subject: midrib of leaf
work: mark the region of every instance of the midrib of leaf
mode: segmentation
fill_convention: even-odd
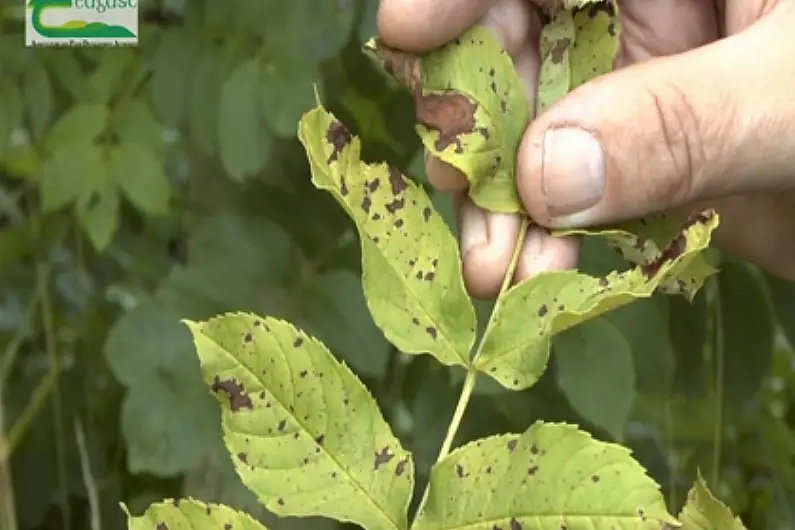
[[[348,477],[349,481],[372,505],[380,515],[389,522],[391,528],[395,530],[403,530],[382,508],[366,491],[363,487],[340,463],[335,457],[326,450],[325,446],[321,445],[321,451],[335,464],[342,474]],[[210,341],[229,358],[245,369],[255,380],[259,381],[263,388],[268,388],[259,377],[256,372],[247,363],[231,354],[227,349],[223,347],[216,341],[203,332],[204,337]],[[299,420],[296,416],[290,413],[289,408],[275,396],[275,394],[268,389],[273,399],[277,402],[284,412],[289,416],[303,429],[303,433],[307,433],[309,430],[303,422]],[[246,433],[252,436],[262,438],[268,436],[255,433]],[[293,385],[294,380],[291,367],[286,363],[291,374],[291,385]],[[324,395],[325,397],[325,389],[320,385]],[[358,524],[357,522],[350,520],[351,523]],[[230,411],[229,414],[235,414]],[[314,340],[310,336],[310,340]]]

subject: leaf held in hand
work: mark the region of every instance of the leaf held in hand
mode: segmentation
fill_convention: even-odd
[[[225,442],[243,483],[254,492],[270,511],[283,516],[302,516],[319,515],[372,528],[406,529],[407,525],[407,508],[413,490],[414,468],[410,454],[402,448],[381,415],[377,404],[365,387],[345,365],[338,362],[323,344],[284,321],[240,313],[223,315],[201,323],[185,321],[193,335],[205,380],[220,403]]]
[[[366,164],[360,160],[361,143],[333,115],[320,106],[304,115],[299,127],[299,137],[308,154],[315,186],[332,194],[356,224],[362,244],[363,282],[366,299],[374,320],[390,342],[406,353],[430,353],[445,365],[466,365],[475,336],[475,311],[464,287],[457,243],[423,189],[386,164]]]
[[[151,505],[143,515],[135,517],[128,514],[128,530],[135,530],[216,530],[221,528],[241,530],[267,530],[265,526],[246,514],[225,506],[216,504],[208,504],[192,499],[182,499],[178,500],[169,500]]]
[[[465,528],[472,530],[512,529],[611,528],[644,528],[657,530],[664,524],[678,525],[675,519],[668,514],[659,487],[630,455],[630,451],[623,447],[594,440],[590,435],[571,425],[538,422],[521,435],[501,435],[473,442],[453,452],[433,468],[431,475],[427,503],[414,525],[414,530],[427,530],[445,528]]]
[[[414,98],[417,130],[426,148],[430,153],[460,170],[469,181],[471,198],[479,206],[487,210],[508,213],[523,212],[515,186],[516,155],[523,133],[530,119],[530,108],[524,87],[508,54],[486,27],[475,25],[455,40],[436,50],[419,56],[390,48],[379,41],[372,41],[366,45],[381,61],[386,71],[408,87]]]
[[[733,516],[730,510],[709,491],[705,482],[699,473],[696,481],[688,494],[686,502],[679,517],[683,525],[682,530],[747,530],[740,519]]]
[[[713,211],[707,211],[689,221],[681,233],[656,256],[645,263],[625,272],[613,272],[602,279],[573,271],[558,271],[541,274],[523,282],[509,290],[496,304],[494,322],[485,332],[481,354],[476,364],[478,369],[488,374],[506,387],[512,389],[524,389],[535,383],[544,371],[548,362],[550,336],[639,298],[648,298],[660,284],[678,277],[679,273],[688,270],[691,264],[708,245],[713,231],[718,225],[718,217]]]

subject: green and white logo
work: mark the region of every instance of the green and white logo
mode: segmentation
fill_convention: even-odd
[[[41,45],[72,46],[133,45],[137,43],[138,29],[138,0],[26,0],[26,44],[30,46]]]

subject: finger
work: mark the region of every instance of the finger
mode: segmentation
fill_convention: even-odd
[[[533,220],[550,227],[583,226],[635,218],[701,199],[716,198],[738,193],[794,187],[795,135],[791,132],[795,117],[795,103],[788,80],[795,78],[795,40],[790,38],[795,9],[792,2],[788,2],[745,32],[680,55],[654,59],[608,74],[575,90],[532,123],[520,146],[518,190]]]
[[[720,216],[720,224],[714,236],[715,243],[723,250],[754,263],[773,274],[790,281],[795,281],[795,247],[792,243],[795,239],[795,194],[750,194],[722,199],[712,205]]]
[[[572,269],[577,266],[581,241],[579,237],[553,237],[548,230],[535,224],[529,228],[517,266],[514,283],[518,283],[544,272]]]
[[[483,17],[497,0],[381,0],[377,16],[379,34],[389,46],[407,51],[424,52],[440,46],[460,35],[464,30]]]
[[[493,297],[498,291],[508,268],[519,231],[521,220],[520,216],[512,214],[488,213],[479,208],[466,195],[457,195],[459,219],[460,243],[462,256],[464,281],[468,291],[475,297],[484,298]]]

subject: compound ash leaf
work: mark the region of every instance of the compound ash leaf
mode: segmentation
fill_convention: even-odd
[[[361,143],[330,113],[320,106],[304,115],[299,125],[299,137],[309,157],[314,185],[332,194],[356,224],[362,247],[363,284],[368,306],[375,322],[390,342],[405,353],[430,353],[445,365],[467,365],[475,336],[475,311],[464,287],[456,240],[422,188],[386,164],[366,164],[360,160]]]
[[[533,529],[625,528],[657,530],[664,524],[679,525],[668,513],[659,487],[630,455],[630,451],[622,446],[598,441],[572,425],[538,422],[522,434],[496,436],[473,442],[453,452],[434,467],[431,474],[427,503],[415,522],[415,530],[466,528],[470,530],[490,530],[497,528],[514,530]]]
[[[265,526],[248,515],[223,505],[213,504],[207,504],[191,498],[168,500],[150,505],[143,515],[135,517],[129,514],[126,509],[128,522],[128,530],[216,530],[222,528],[240,530],[268,530]]]
[[[365,387],[345,365],[337,361],[323,344],[284,321],[239,313],[220,316],[204,322],[185,322],[192,332],[205,380],[221,405],[225,443],[243,483],[274,513],[284,516],[323,516],[369,528],[407,529],[407,509],[413,489],[414,465],[410,453],[402,448],[381,415],[377,404]]]
[[[678,237],[672,240],[658,255],[633,269],[622,272],[614,271],[602,279],[573,271],[559,271],[542,274],[525,281],[510,289],[496,303],[493,323],[485,332],[481,353],[475,366],[509,389],[524,389],[535,383],[546,368],[549,356],[550,336],[637,299],[650,297],[656,288],[665,282],[674,282],[681,272],[690,270],[691,264],[708,245],[712,234],[718,224],[718,217],[711,209],[695,217],[685,225]]]
[[[688,494],[686,502],[679,517],[682,524],[682,530],[746,530],[746,528],[738,517],[734,517],[729,509],[711,493],[700,473]]]
[[[525,90],[511,59],[499,43],[484,26],[475,25],[457,39],[438,49],[419,56],[389,48],[380,41],[371,41],[365,46],[379,58],[387,72],[407,86],[414,97],[417,129],[426,149],[435,156],[460,170],[467,178],[470,185],[469,194],[475,203],[486,210],[510,213],[523,211],[515,185],[516,154],[524,131],[530,118],[530,108]]]

